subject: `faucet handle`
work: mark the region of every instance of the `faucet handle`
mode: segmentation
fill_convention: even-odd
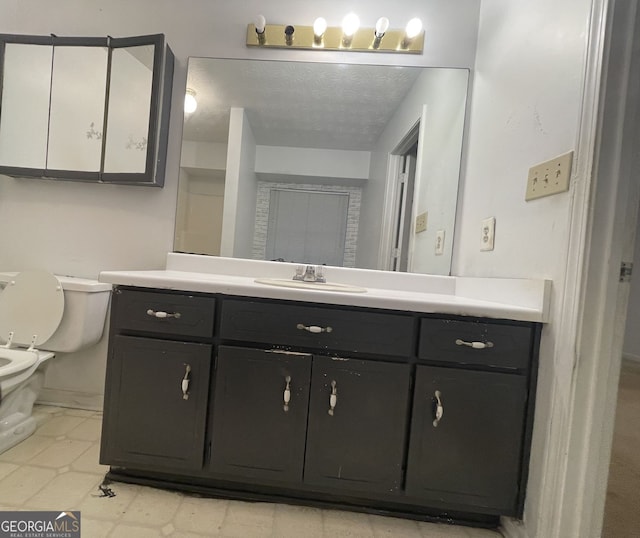
[[[293,278],[293,280],[303,280],[304,267],[299,265],[296,268],[295,274]]]
[[[316,271],[315,266],[311,265],[307,265],[304,273],[303,280],[306,282],[312,282],[316,281]]]

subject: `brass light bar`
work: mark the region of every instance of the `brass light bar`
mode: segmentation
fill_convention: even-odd
[[[246,45],[253,47],[295,49],[365,52],[377,52],[400,53],[422,54],[424,45],[424,30],[411,39],[407,38],[405,30],[387,30],[381,38],[376,38],[375,28],[360,28],[350,37],[345,37],[341,27],[327,27],[321,39],[316,37],[312,26],[265,25],[263,34],[257,34],[255,24],[251,23],[247,28],[247,34]]]

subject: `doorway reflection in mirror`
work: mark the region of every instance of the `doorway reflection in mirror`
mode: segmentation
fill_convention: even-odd
[[[255,229],[253,259],[281,260],[290,262],[351,267],[355,266],[361,193],[361,188],[323,185],[259,182]]]

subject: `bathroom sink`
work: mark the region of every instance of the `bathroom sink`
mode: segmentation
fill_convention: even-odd
[[[317,282],[312,281],[308,282],[304,281],[288,279],[264,278],[259,278],[254,280],[256,283],[289,288],[309,289],[348,293],[363,293],[368,292],[366,288],[342,284]]]

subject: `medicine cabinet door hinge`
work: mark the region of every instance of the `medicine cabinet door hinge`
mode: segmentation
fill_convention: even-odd
[[[405,172],[399,174],[399,183],[402,184],[406,183],[407,177],[407,173],[403,173]]]
[[[392,259],[397,259],[399,256],[399,249],[397,248],[393,248],[391,254]]]
[[[631,280],[633,267],[633,263],[629,262],[622,262],[620,269],[619,282],[630,282]]]

